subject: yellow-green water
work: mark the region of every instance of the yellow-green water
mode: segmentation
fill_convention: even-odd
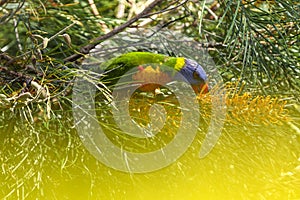
[[[189,149],[179,160],[167,167],[157,171],[143,174],[133,174],[116,171],[100,163],[88,152],[77,135],[76,130],[68,120],[59,120],[62,124],[53,119],[46,123],[44,122],[33,124],[33,128],[26,124],[22,127],[14,127],[14,121],[1,128],[0,159],[1,164],[0,185],[0,199],[114,199],[118,200],[125,199],[133,200],[142,199],[188,199],[300,199],[300,135],[286,123],[282,125],[261,125],[251,126],[226,124],[218,142],[212,152],[202,159],[198,157],[201,144],[204,139],[205,133],[200,131]]]

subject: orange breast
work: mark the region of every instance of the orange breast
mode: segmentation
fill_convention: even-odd
[[[158,65],[155,69],[151,66],[148,66],[144,68],[143,66],[138,66],[138,72],[132,76],[132,79],[137,82],[142,84],[142,85],[139,89],[142,91],[153,91],[158,88],[162,85],[164,85],[167,83],[171,81],[171,77],[166,73],[162,72]]]

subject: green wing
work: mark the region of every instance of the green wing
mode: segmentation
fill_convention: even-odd
[[[109,80],[108,79],[112,81],[111,83],[115,82],[123,75],[129,70],[130,70],[141,65],[150,64],[156,64],[173,68],[175,68],[177,60],[178,59],[174,57],[170,57],[162,54],[158,54],[146,52],[129,52],[131,53],[126,53],[121,55],[106,62],[100,65],[101,70],[103,70],[105,74],[105,79]]]

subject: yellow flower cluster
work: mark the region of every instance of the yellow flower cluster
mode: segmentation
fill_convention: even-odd
[[[234,124],[249,124],[253,125],[270,124],[281,124],[290,120],[287,109],[285,107],[287,101],[281,100],[277,97],[265,96],[257,95],[259,96],[254,96],[248,92],[241,94],[241,88],[239,91],[237,88],[237,83],[235,84],[228,84],[224,87],[226,88],[225,101],[227,109],[227,115],[226,122]],[[198,97],[201,107],[201,111],[205,117],[209,117],[211,110],[211,104],[212,98],[217,98],[219,97],[214,97],[208,93],[209,94],[203,94]],[[217,90],[217,88],[214,89]]]
[[[267,97],[262,96],[258,96],[254,97],[249,93],[245,93],[242,95],[235,94],[232,98],[227,98],[226,102],[228,109],[229,107],[228,113],[232,116],[229,118],[237,120],[235,121],[239,123],[249,122],[247,123],[257,124],[261,123],[268,124],[270,123],[275,124],[279,124],[283,121],[287,121],[289,119],[287,114],[287,110],[285,109],[286,101],[280,101],[277,97],[265,96]]]
[[[221,86],[217,86],[211,89],[209,93],[205,94],[201,94],[196,98],[199,102],[201,115],[203,119],[209,121],[211,117],[212,105],[212,100],[218,103],[220,99],[217,91],[221,89],[225,89],[226,117],[225,123],[229,124],[251,126],[274,124],[280,125],[281,123],[292,121],[288,114],[288,111],[285,106],[287,102],[276,97],[258,95],[257,97],[247,92],[242,94],[241,91],[243,86],[238,88],[238,83],[233,84],[226,84]],[[131,116],[135,119],[137,123],[143,126],[150,122],[149,116],[148,115],[149,109],[153,103],[158,103],[155,99],[133,95],[130,101],[130,110]],[[180,125],[181,116],[180,107],[176,101],[176,97],[170,96],[164,100],[160,101],[168,113],[166,123],[166,127],[178,128]]]

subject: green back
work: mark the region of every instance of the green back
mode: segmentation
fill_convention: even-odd
[[[173,57],[170,57],[162,54],[158,54],[146,52],[129,52],[131,53],[126,53],[121,55],[118,57],[112,59],[101,65],[100,68],[105,71],[108,72],[105,79],[110,80],[113,85],[121,76],[127,72],[127,71],[139,66],[139,65],[152,64],[157,64],[173,68],[175,67],[177,58]],[[164,70],[164,66],[160,69]]]

